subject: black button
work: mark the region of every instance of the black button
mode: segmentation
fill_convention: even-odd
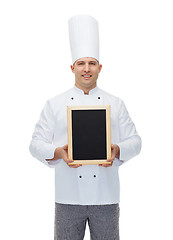
[[[93,176],[96,177],[96,175]]]
[[[82,178],[82,176],[79,176],[79,178]]]
[[[97,98],[100,99],[100,97]]]
[[[71,97],[72,100],[75,98]]]

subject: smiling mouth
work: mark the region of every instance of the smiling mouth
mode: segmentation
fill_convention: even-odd
[[[81,76],[85,78],[89,78],[93,75],[86,74]]]

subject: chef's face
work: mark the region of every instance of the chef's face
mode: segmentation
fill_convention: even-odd
[[[88,57],[84,57],[86,58],[81,58],[76,61],[71,67],[72,72],[75,74],[75,85],[79,88],[85,91],[85,90],[89,90],[95,87],[96,87],[97,79],[102,67],[102,65],[98,63],[98,62],[96,59]]]

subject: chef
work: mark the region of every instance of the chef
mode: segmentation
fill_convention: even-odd
[[[75,77],[75,83],[73,88],[48,100],[45,105],[41,113],[40,118],[35,127],[30,146],[30,151],[33,156],[48,166],[55,168],[55,240],[62,240],[68,239],[73,240],[82,240],[84,237],[86,223],[88,223],[92,240],[100,239],[111,240],[119,240],[119,203],[120,199],[119,192],[120,191],[118,171],[120,165],[139,154],[141,147],[141,140],[137,132],[134,124],[130,117],[123,101],[98,88],[97,81],[102,66],[99,62],[99,38],[98,23],[93,17],[86,15],[77,15],[69,19],[69,34],[72,57],[72,62],[71,69]],[[108,161],[112,164],[88,165],[67,165],[74,160],[68,158],[67,131],[67,106],[71,105],[111,105],[111,152],[112,156]]]

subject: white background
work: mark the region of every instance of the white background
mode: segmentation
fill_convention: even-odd
[[[1,224],[0,239],[37,240],[48,240],[53,239],[54,220],[54,171],[42,164],[31,156],[28,149],[32,134],[40,113],[47,99],[65,91],[74,85],[74,77],[70,70],[71,58],[68,37],[68,18],[74,15],[86,13],[92,15],[99,21],[100,29],[100,52],[103,68],[98,81],[99,87],[123,99],[143,141],[143,146],[141,154],[124,165],[120,169],[121,194],[120,213],[120,232],[121,240],[154,240],[173,240],[172,224],[173,208],[173,197],[172,193],[173,177],[172,137],[173,131],[172,97],[173,63],[173,9],[171,0],[148,0],[142,1],[136,0],[106,1],[94,0],[82,1],[74,0],[70,1],[36,0],[1,0],[0,7],[0,107],[1,116],[0,133],[1,138],[0,165],[0,216]],[[89,239],[89,232],[87,227],[85,240]]]

